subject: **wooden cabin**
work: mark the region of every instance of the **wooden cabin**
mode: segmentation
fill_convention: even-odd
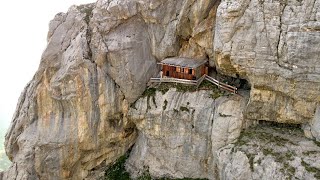
[[[165,59],[158,64],[162,64],[161,78],[166,78],[166,77],[182,79],[192,80],[196,80],[203,76],[204,74],[208,74],[207,59],[201,60],[193,59],[189,58],[173,57],[174,58],[169,58]]]

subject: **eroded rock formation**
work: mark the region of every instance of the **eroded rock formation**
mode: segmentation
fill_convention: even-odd
[[[302,124],[307,136],[319,140],[320,63],[319,59],[320,27],[320,1],[276,0],[197,0],[99,0],[94,4],[72,6],[67,13],[59,13],[50,23],[47,47],[42,56],[41,63],[34,77],[26,87],[19,100],[17,109],[6,137],[6,151],[13,163],[12,167],[2,175],[4,179],[80,179],[86,177],[89,171],[101,164],[109,164],[119,157],[133,145],[138,136],[130,161],[133,173],[137,173],[146,164],[155,177],[166,174],[176,177],[214,177],[207,169],[213,167],[214,151],[225,145],[237,137],[241,122],[231,118],[236,114],[240,116],[242,111],[234,111],[241,100],[220,99],[216,100],[206,98],[206,92],[201,91],[196,93],[202,100],[195,104],[190,103],[190,108],[195,108],[196,118],[190,112],[179,115],[173,109],[179,106],[187,106],[186,102],[199,98],[192,94],[184,95],[170,90],[166,95],[156,94],[157,109],[151,102],[149,110],[146,97],[137,101],[137,110],[129,108],[141,95],[146,88],[149,78],[157,74],[159,70],[156,63],[167,57],[180,56],[195,58],[209,57],[211,66],[216,66],[219,73],[248,80],[252,86],[248,106],[241,105],[245,112],[243,117],[249,120],[262,120]],[[198,173],[192,173],[181,167],[173,167],[175,161],[182,161]],[[151,159],[150,153],[157,152],[161,162],[147,162],[140,159],[143,157]],[[216,116],[221,112],[236,113],[230,117]],[[157,142],[163,142],[162,146],[167,152],[155,148]],[[235,122],[236,131],[231,125],[225,123],[225,120]],[[178,128],[186,134],[176,134],[172,130]],[[168,102],[167,109],[162,109],[166,97]],[[163,137],[153,132],[166,132]],[[180,155],[178,157],[168,156],[176,152]],[[165,165],[163,169],[156,169],[161,165]],[[179,97],[183,97],[183,101],[179,102]],[[194,159],[187,159],[191,154]],[[136,163],[131,159],[137,157]],[[208,114],[214,114],[215,119]],[[175,147],[179,143],[184,145]]]
[[[212,51],[212,43],[206,39],[212,39],[214,11],[216,7],[212,1],[115,1],[108,1],[100,0],[93,4],[71,7],[67,13],[59,13],[50,23],[47,47],[43,54],[40,66],[32,81],[27,85],[19,100],[16,113],[6,137],[6,151],[13,163],[12,167],[4,174],[4,179],[49,179],[72,178],[77,179],[85,177],[89,171],[103,162],[110,163],[123,154],[134,143],[137,134],[134,125],[126,119],[126,115],[129,107],[143,92],[149,79],[159,72],[155,62],[169,56],[176,56],[180,54],[191,57],[206,57],[206,51]],[[184,41],[184,50],[180,50],[182,38]]]
[[[220,179],[239,179],[243,180],[254,179],[319,179],[320,175],[320,161],[318,157],[320,154],[320,147],[318,143],[309,139],[305,138],[303,132],[297,128],[279,127],[267,125],[261,125],[249,129],[244,132],[236,143],[228,145],[218,150],[216,155],[218,163],[217,164]]]
[[[159,91],[152,97],[147,97],[139,99],[129,111],[128,118],[135,123],[139,132],[139,136],[127,162],[127,168],[134,178],[148,170],[153,177],[192,178],[215,178],[215,152],[220,148],[230,143],[235,142],[245,124],[243,113],[247,102],[247,98],[235,95],[229,97],[223,96],[216,99],[210,98],[211,91],[182,92],[178,92],[174,89],[170,89],[169,91],[163,94]]]
[[[92,59],[88,36],[90,35],[88,26],[84,19],[86,15],[76,7],[72,7],[67,14],[58,14],[50,24],[47,49],[44,51],[39,69],[33,79],[26,87],[20,98],[17,110],[6,138],[6,151],[13,163],[12,167],[5,174],[4,179],[62,179],[72,178],[77,179],[85,177],[88,171],[92,169],[104,161],[111,162],[128,150],[134,142],[137,135],[133,124],[124,119],[123,115],[128,110],[126,99],[119,86],[107,75],[105,70],[98,67]]]
[[[246,112],[246,117],[250,119],[258,119],[288,123],[306,123],[311,120],[320,101],[320,63],[319,59],[320,29],[320,0],[303,1],[289,0],[285,1],[257,0],[237,0],[233,1],[225,0],[218,7],[214,43],[215,62],[219,70],[234,77],[238,75],[249,80],[252,86],[250,100]]]

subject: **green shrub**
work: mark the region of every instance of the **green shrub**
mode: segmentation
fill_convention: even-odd
[[[163,110],[166,110],[168,102],[166,99],[165,99],[163,107]]]
[[[80,12],[86,14],[85,18],[84,19],[87,23],[88,25],[90,20],[90,19],[92,16],[92,12],[94,7],[94,3],[90,3],[92,4],[86,4],[78,6],[77,7]]]
[[[125,164],[127,157],[128,159],[129,153],[126,153],[126,154],[122,156],[117,160],[115,164],[114,164],[109,168],[108,169],[105,173],[105,179],[108,180],[130,180],[130,176],[128,172],[125,169]]]
[[[189,112],[189,109],[187,107],[181,106],[180,108],[180,112],[181,111]]]

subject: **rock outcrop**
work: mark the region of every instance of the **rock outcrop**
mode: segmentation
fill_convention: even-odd
[[[260,179],[320,179],[320,161],[318,157],[320,154],[320,147],[318,143],[304,137],[304,135],[302,131],[296,128],[272,127],[264,125],[260,125],[254,128],[251,128],[243,132],[241,136],[237,142],[224,147],[218,150],[216,155],[218,160],[217,161],[219,176],[220,179],[237,179],[241,180]]]
[[[119,86],[109,76],[104,68],[100,68],[92,59],[89,38],[90,34],[88,25],[85,20],[86,16],[79,7],[70,7],[68,14],[58,14],[50,24],[50,31],[48,35],[48,45],[43,54],[39,69],[33,79],[26,87],[20,98],[11,126],[6,136],[6,151],[9,157],[13,162],[12,166],[4,175],[4,179],[81,179],[87,175],[89,171],[103,162],[109,163],[114,161],[128,150],[135,141],[136,135],[135,126],[123,117],[128,109],[126,97]],[[86,5],[90,9],[94,5]]]
[[[291,0],[286,1],[256,0],[223,0],[219,6],[216,17],[216,23],[214,41],[214,53],[216,65],[221,72],[235,77],[238,75],[249,80],[252,86],[251,90],[250,101],[246,111],[246,117],[255,120],[261,120],[275,121],[285,123],[295,123],[299,124],[308,122],[313,118],[315,111],[320,101],[320,66],[319,55],[320,33],[320,0],[303,1]]]
[[[92,4],[71,7],[67,13],[59,13],[50,23],[47,47],[42,56],[41,63],[34,77],[26,87],[20,98],[11,126],[6,136],[6,151],[13,164],[11,168],[4,174],[4,179],[80,179],[86,177],[89,171],[104,162],[108,164],[116,159],[131,147],[137,136],[135,125],[126,119],[126,115],[130,104],[137,100],[146,87],[148,80],[159,72],[155,61],[161,60],[165,57],[181,55],[192,57],[205,57],[207,52],[212,52],[212,37],[216,5],[213,1],[136,1],[100,0]],[[182,39],[184,49],[181,48]]]
[[[131,153],[126,166],[128,170],[135,178],[148,170],[152,177],[190,178],[215,178],[215,152],[220,148],[236,140],[245,124],[243,113],[247,102],[246,98],[237,95],[227,96],[223,96],[216,99],[210,98],[211,91],[179,92],[173,88],[168,91],[164,93],[157,91],[154,96],[150,96],[139,99],[129,111],[128,118],[136,124],[139,134],[137,141]]]
[[[215,177],[211,170],[217,156],[213,152],[236,139],[244,122],[239,119],[276,121],[283,123],[303,124],[306,135],[319,140],[320,65],[318,48],[320,41],[320,0],[301,1],[297,0],[208,0],[99,0],[94,4],[72,6],[67,13],[58,13],[50,23],[47,47],[43,54],[39,68],[34,77],[26,87],[18,102],[17,109],[6,137],[6,151],[13,164],[9,170],[0,175],[5,179],[81,179],[87,176],[89,171],[102,164],[109,164],[122,155],[134,144],[139,133],[138,139],[128,163],[128,169],[134,174],[138,173],[146,164],[153,176],[168,175],[174,177]],[[216,66],[219,73],[248,80],[252,86],[248,105],[245,106],[241,98],[225,97],[214,100],[207,97],[208,92],[203,91],[183,94],[171,90],[163,95],[156,93],[155,104],[146,98],[141,99],[136,103],[137,111],[129,107],[136,101],[146,89],[148,80],[159,72],[157,62],[171,56],[181,56],[193,58],[210,58],[210,66]],[[152,153],[162,161],[143,161],[142,157],[153,159]],[[178,161],[184,162],[190,170],[174,164]],[[164,151],[156,148],[159,142]],[[164,109],[165,98],[168,103]],[[245,111],[243,119],[241,111]]]

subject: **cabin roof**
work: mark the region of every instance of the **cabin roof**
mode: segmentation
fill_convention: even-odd
[[[179,57],[173,57],[171,58],[167,58],[162,61],[161,62],[160,64],[162,64],[176,66],[187,67],[192,68],[196,68],[206,63],[207,61],[207,59],[201,59],[203,60],[187,58]]]

